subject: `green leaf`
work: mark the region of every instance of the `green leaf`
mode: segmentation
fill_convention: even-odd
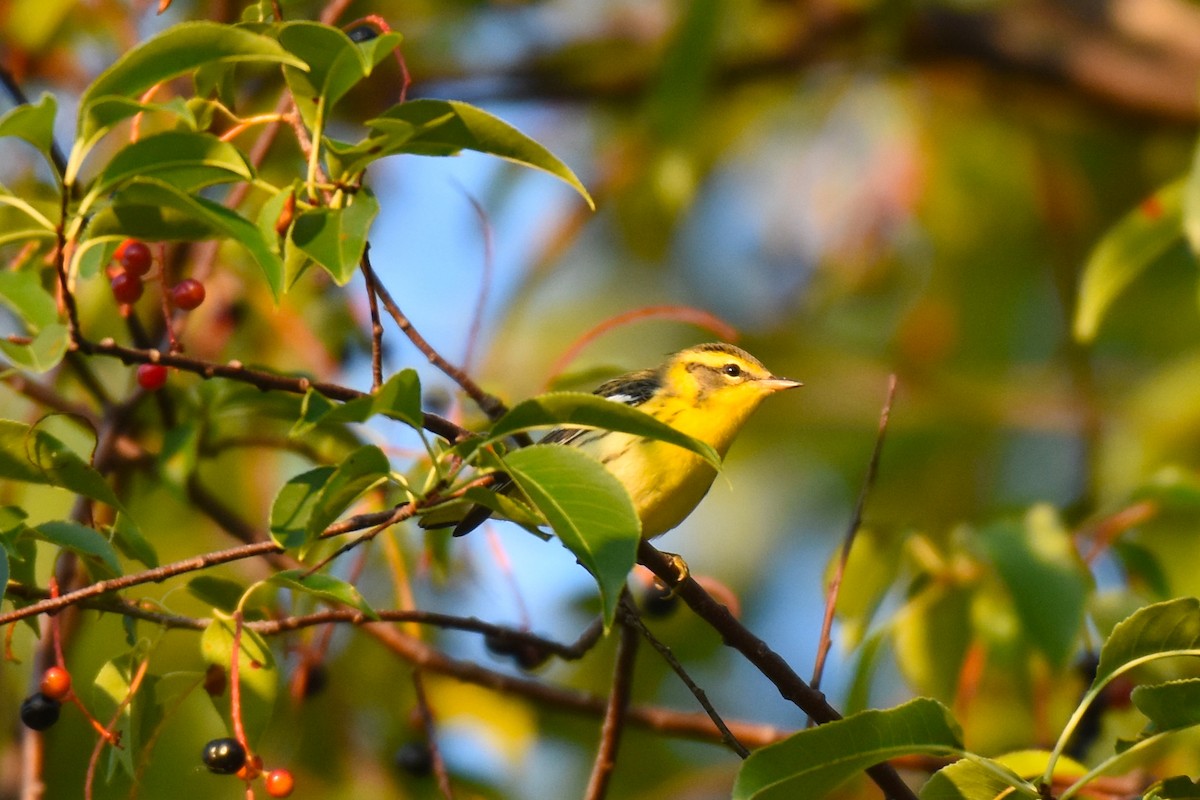
[[[1187,654],[1200,655],[1200,601],[1193,597],[1175,599],[1143,607],[1116,625],[1102,647],[1093,687],[1099,687],[1115,674],[1135,665],[1160,657]]]
[[[783,741],[755,750],[742,764],[733,791],[733,800],[791,800],[798,798],[817,800],[860,771],[894,757],[917,754],[943,756],[962,753],[961,733],[945,707],[935,700],[920,698],[888,710],[868,710],[843,719],[798,732]]]
[[[60,441],[44,431],[10,420],[0,420],[0,478],[38,484],[57,486],[102,502],[119,510],[123,510],[119,500],[101,475]]]
[[[123,120],[140,113],[145,114],[163,113],[173,116],[192,131],[202,127],[192,111],[190,105],[183,98],[175,97],[165,103],[143,102],[132,98],[115,96],[97,97],[89,111],[91,128],[90,133],[97,136]]]
[[[226,613],[232,613],[237,607],[246,590],[245,586],[232,580],[202,575],[189,580],[186,586],[188,592],[201,601]]]
[[[1050,756],[1047,751],[1020,751],[992,759],[971,755],[939,770],[922,788],[920,794],[921,800],[993,800],[1027,798],[1035,800],[1041,796],[1029,780],[1040,776]],[[1083,775],[1087,770],[1069,759],[1061,759],[1056,774],[1074,779]]]
[[[248,738],[253,747],[269,723],[278,688],[277,668],[270,648],[262,637],[249,628],[243,627],[239,641],[238,664],[242,719]],[[232,618],[214,609],[214,619],[202,634],[200,644],[202,657],[207,664],[222,667],[232,680],[232,664],[233,644],[236,626]],[[217,710],[228,721],[230,717],[228,689],[221,697],[211,697]]]
[[[321,573],[307,574],[305,570],[295,569],[276,573],[270,578],[269,583],[303,593],[339,605],[344,605],[356,608],[373,620],[378,619],[378,615],[352,584],[329,575]]]
[[[0,137],[17,137],[30,144],[46,157],[48,163],[53,164],[50,154],[54,143],[54,127],[57,105],[55,98],[47,92],[35,103],[18,106],[0,117]]]
[[[1031,509],[1022,523],[1002,522],[979,529],[977,539],[985,548],[1007,588],[1024,630],[1034,645],[1043,652],[1053,666],[1061,668],[1072,658],[1083,620],[1090,579],[1073,544],[1071,535],[1062,524],[1053,508],[1047,505],[1038,505]]]
[[[77,523],[66,521],[53,521],[41,524],[32,529],[37,538],[75,553],[85,560],[93,569],[93,576],[99,579],[104,579],[119,576],[122,572],[116,552],[112,545],[105,537],[95,530]]]
[[[679,431],[634,407],[593,394],[572,392],[554,392],[523,401],[498,420],[485,439],[471,440],[477,445],[501,439],[521,431],[539,427],[563,425],[610,430],[667,442],[694,452],[718,469],[722,459],[712,447]]]
[[[605,625],[611,625],[627,577],[635,562],[641,526],[632,502],[623,485],[599,462],[576,448],[533,445],[503,456],[504,469],[527,498],[546,518],[561,541],[591,573],[599,586]]]
[[[29,344],[20,344],[12,341],[0,340],[0,348],[14,365],[39,373],[44,373],[57,366],[65,355],[69,342],[69,332],[65,325],[55,323],[46,326],[34,336]]]
[[[318,425],[329,424],[362,423],[376,415],[382,415],[402,421],[414,428],[420,428],[423,419],[419,378],[415,370],[405,369],[390,376],[381,387],[370,395],[338,404],[333,402],[314,390],[310,390],[304,397],[300,416],[288,435],[295,438],[307,437]]]
[[[386,132],[398,123],[423,130],[407,140],[400,152],[443,156],[466,149],[492,155],[546,172],[560,179],[576,190],[591,208],[595,208],[594,202],[574,172],[543,146],[495,116],[463,102],[428,99],[418,99],[396,105],[377,118],[368,122],[368,126],[380,132]],[[442,123],[426,127],[427,123],[443,118]]]
[[[155,568],[159,566],[159,561],[154,547],[143,535],[127,514],[119,512],[112,528],[112,543],[127,557],[135,560],[150,568]]]
[[[398,46],[403,37],[397,33],[384,33],[368,41],[356,44],[341,29],[310,21],[298,21],[285,24],[279,29],[279,42],[306,65],[305,71],[285,66],[284,74],[306,125],[311,129],[316,127],[318,102],[323,99],[326,113],[351,89],[370,74],[375,66]]]
[[[185,192],[167,183],[151,178],[140,178],[128,183],[116,193],[111,206],[96,215],[89,229],[89,236],[98,237],[108,235],[129,236],[155,241],[171,240],[194,241],[216,238],[231,238],[246,248],[262,270],[276,300],[282,292],[283,266],[274,243],[266,239],[256,225],[218,203]]]
[[[47,326],[58,322],[59,318],[56,300],[52,294],[44,288],[37,270],[21,270],[19,271],[0,271],[0,300],[21,318],[31,330],[36,332]]]
[[[289,234],[292,243],[329,273],[339,285],[344,285],[356,274],[366,246],[368,233],[379,211],[378,202],[369,190],[363,189],[356,194],[353,204],[343,208],[316,208],[303,212],[296,217]]]
[[[1200,724],[1200,679],[1191,678],[1135,687],[1131,695],[1132,702],[1152,723],[1154,733],[1182,729]]]
[[[922,693],[949,701],[954,697],[967,651],[974,635],[971,613],[974,593],[971,587],[952,585],[949,581],[928,583],[920,593],[911,598],[895,617],[893,640],[897,662],[906,678]]]
[[[188,193],[213,184],[253,180],[253,168],[236,146],[206,132],[178,131],[164,131],[129,143],[115,153],[95,180],[90,191],[91,196],[108,194],[124,183],[139,177],[153,177]]]
[[[216,63],[265,62],[281,63],[300,69],[306,68],[303,63],[285,51],[275,39],[239,27],[212,22],[201,21],[184,23],[170,28],[127,52],[93,81],[80,99],[79,139],[91,139],[102,125],[92,114],[92,107],[102,98],[113,95],[130,98],[138,97],[154,85],[204,66]]]
[[[135,773],[134,755],[140,754],[142,726],[134,722],[135,710],[140,711],[144,705],[155,706],[152,689],[143,682],[137,695],[128,702],[135,668],[133,653],[128,653],[104,664],[97,673],[93,686],[94,711],[107,723],[117,714],[116,733],[120,736],[121,748],[106,748],[116,752],[110,753],[110,768],[119,766],[125,775],[132,777]]]
[[[1186,776],[1175,776],[1163,780],[1149,787],[1143,795],[1144,800],[1197,800],[1200,796],[1200,783],[1194,782]]]
[[[325,486],[334,472],[334,466],[322,466],[291,478],[281,490],[274,500],[270,516],[270,534],[272,539],[281,546],[291,550],[307,543],[308,537],[306,532],[309,521]]]
[[[390,474],[390,463],[386,455],[375,445],[366,445],[348,455],[334,470],[322,488],[306,525],[306,542],[313,541],[346,510],[348,506],[364,492]]]
[[[1161,188],[1124,217],[1104,236],[1093,250],[1083,271],[1074,323],[1074,336],[1080,341],[1090,341],[1095,335],[1102,317],[1116,297],[1173,244],[1179,240],[1183,232],[1183,210],[1185,179],[1179,179]]]

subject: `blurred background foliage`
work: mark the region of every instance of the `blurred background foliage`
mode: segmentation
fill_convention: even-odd
[[[1200,507],[1200,335],[1194,255],[1182,244],[1167,251],[1117,299],[1091,344],[1071,339],[1080,272],[1096,242],[1129,208],[1191,168],[1200,106],[1200,6],[1183,0],[917,2],[717,0],[440,2],[352,1],[338,23],[377,13],[402,34],[413,95],[467,100],[510,120],[568,162],[598,201],[596,214],[553,180],[471,156],[450,160],[392,159],[370,176],[383,208],[371,240],[376,270],[425,337],[501,397],[518,401],[557,378],[583,386],[605,372],[657,364],[665,353],[714,336],[690,324],[648,315],[596,338],[556,377],[550,367],[583,333],[620,313],[661,304],[701,308],[737,327],[742,345],[807,388],[767,404],[747,429],[701,511],[660,542],[739,599],[744,620],[804,674],[816,655],[826,565],[838,551],[866,469],[890,372],[900,379],[885,449],[846,581],[826,690],[846,711],[928,693],[951,704],[972,747],[984,753],[1051,744],[1086,683],[1081,656],[1124,614],[1147,601],[1200,591],[1195,538]],[[320,694],[280,710],[263,749],[292,766],[304,797],[435,797],[434,783],[392,764],[396,751],[417,738],[407,667],[352,630],[335,633]],[[466,797],[578,796],[595,750],[596,720],[431,678],[446,758]],[[266,292],[219,268],[191,328],[190,352],[369,384],[366,304],[360,281],[339,292],[312,274],[275,311]],[[424,560],[425,539],[414,529],[396,533],[420,604],[572,639],[593,613],[591,583],[566,554],[506,525],[452,545],[445,572]],[[53,90],[65,108],[98,70],[147,34],[182,19],[237,20],[240,3],[178,0],[160,17],[145,3],[11,0],[0,6],[0,55],[29,95]],[[684,609],[653,625],[725,715],[795,729],[804,718]],[[739,760],[717,747],[631,731],[618,764],[613,797],[726,796]],[[204,797],[236,796],[238,788],[199,769],[197,743],[222,731],[210,708],[191,696],[156,744],[140,797],[163,797],[185,779]],[[186,487],[170,473],[128,475],[164,562],[218,546],[222,535],[188,508]],[[199,473],[224,502],[260,525],[281,482],[308,462],[255,450],[253,460],[236,451],[200,463]],[[93,738],[76,716],[50,737],[50,797],[72,796]],[[483,423],[406,341],[388,332],[387,369],[420,368],[431,407]],[[634,701],[693,710],[695,701],[648,649],[639,660]],[[237,415],[241,390],[183,378],[190,399],[231,430],[262,430],[262,419]],[[604,694],[610,677],[611,642],[583,662],[545,666],[538,678]],[[94,675],[120,633],[116,619],[87,625],[67,657],[77,675]],[[389,66],[342,106],[360,120],[396,101],[399,71]],[[472,636],[428,634],[451,653],[509,671]],[[194,634],[166,634],[161,669],[194,669]],[[0,177],[11,188],[44,180],[26,160],[5,159]],[[14,720],[25,676],[6,666],[0,714]],[[368,597],[389,591],[384,559],[375,557],[358,583]],[[5,418],[37,418],[29,400],[0,387]],[[318,18],[322,4],[285,1],[288,18]],[[1200,748],[1162,753],[1193,774]],[[177,589],[167,601],[185,614],[207,611]],[[88,316],[98,339],[104,287],[97,287]],[[116,386],[127,380],[115,361],[101,371]],[[69,501],[47,490],[47,519]],[[27,657],[31,638],[18,632],[14,648]],[[874,796],[866,785],[846,788],[845,797]],[[251,569],[217,570],[244,581]]]

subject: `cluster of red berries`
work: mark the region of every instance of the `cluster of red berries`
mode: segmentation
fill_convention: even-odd
[[[204,748],[202,758],[207,768],[215,774],[226,775],[234,775],[248,782],[263,776],[265,791],[271,798],[285,798],[291,795],[295,786],[295,781],[291,771],[279,768],[264,773],[262,759],[258,755],[248,758],[245,747],[235,738],[219,738],[209,741]]]
[[[121,242],[114,254],[114,260],[120,268],[110,273],[110,283],[115,300],[124,305],[131,305],[140,299],[144,291],[144,282],[153,265],[153,256],[149,247],[143,242],[130,238]],[[206,292],[204,285],[198,280],[187,278],[171,287],[168,294],[170,303],[177,309],[188,311],[195,309],[205,300]],[[157,364],[143,364],[137,368],[137,382],[144,390],[151,391],[159,389],[167,382],[167,368]]]
[[[20,716],[23,724],[34,730],[40,731],[48,729],[56,723],[59,717],[62,702],[71,694],[71,675],[63,668],[55,666],[47,669],[43,676],[39,686],[39,691],[25,698],[21,705]]]

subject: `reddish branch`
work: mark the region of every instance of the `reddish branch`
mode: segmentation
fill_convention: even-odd
[[[639,634],[634,626],[623,623],[620,627],[613,681],[602,725],[601,739],[585,795],[585,800],[602,800],[606,796],[609,783],[615,766],[630,699]]]

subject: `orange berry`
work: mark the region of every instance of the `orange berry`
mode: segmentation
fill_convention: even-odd
[[[276,769],[267,773],[265,780],[265,787],[267,794],[274,798],[285,798],[291,795],[294,789],[295,782],[292,774],[287,769]]]
[[[68,671],[58,666],[49,667],[44,673],[40,685],[40,691],[49,698],[62,702],[71,692],[71,678]]]

